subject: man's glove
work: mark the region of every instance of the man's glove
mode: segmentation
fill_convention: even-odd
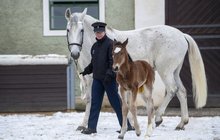
[[[104,79],[104,83],[109,84],[112,80],[112,79],[111,75],[107,74],[106,75]]]
[[[86,74],[86,72],[84,71],[79,73],[82,74],[84,77]]]

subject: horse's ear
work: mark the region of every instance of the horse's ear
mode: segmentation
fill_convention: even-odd
[[[66,9],[65,16],[65,17],[68,21],[69,19],[70,21],[71,11],[70,8]]]
[[[82,21],[83,20],[87,12],[87,8],[86,7],[82,13],[81,20]]]
[[[123,46],[126,46],[128,42],[128,38],[123,42]]]

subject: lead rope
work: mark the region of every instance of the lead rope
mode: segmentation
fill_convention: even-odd
[[[80,85],[78,86],[80,86],[81,94],[81,99],[84,100],[86,99],[86,90],[88,86],[87,81],[87,79],[83,76],[80,74],[78,63],[78,60],[74,60],[76,71],[78,78],[79,76],[80,81]],[[70,56],[71,61],[73,61],[71,57]]]

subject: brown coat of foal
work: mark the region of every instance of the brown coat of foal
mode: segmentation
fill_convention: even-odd
[[[138,135],[139,137],[141,133],[139,125],[137,119],[136,111],[137,109],[135,104],[138,92],[139,93],[143,96],[141,96],[146,103],[148,118],[148,128],[145,136],[148,137],[152,134],[153,129],[154,107],[153,103],[152,94],[153,85],[155,77],[155,73],[153,69],[150,65],[150,64],[145,61],[141,60],[133,61],[129,55],[126,49],[126,46],[128,42],[128,39],[122,43],[115,40],[114,40],[112,53],[113,57],[113,69],[116,73],[116,79],[118,83],[120,86],[119,90],[122,98],[122,106],[123,122],[120,135],[118,137],[119,139],[123,139],[127,129],[127,116],[129,109],[134,119],[134,125],[137,137]],[[126,97],[130,97],[128,102]],[[126,92],[130,94],[127,96]],[[129,101],[129,106],[128,107],[128,103]]]

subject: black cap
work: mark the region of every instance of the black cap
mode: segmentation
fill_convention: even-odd
[[[94,32],[104,32],[105,30],[105,26],[108,24],[101,22],[96,22],[91,25],[94,27]]]

